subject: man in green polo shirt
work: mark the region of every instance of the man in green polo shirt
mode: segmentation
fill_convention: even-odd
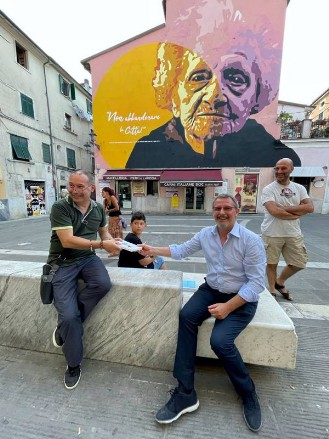
[[[95,253],[95,249],[103,249],[109,252],[119,251],[120,247],[110,235],[106,226],[106,215],[101,204],[91,199],[91,194],[95,189],[92,175],[88,172],[80,170],[71,174],[67,187],[68,193],[67,197],[58,201],[53,204],[50,216],[52,232],[48,260],[49,264],[61,263],[53,279],[54,304],[58,314],[58,323],[53,333],[52,342],[57,347],[62,347],[67,363],[67,367],[64,377],[64,384],[67,389],[73,389],[78,385],[81,375],[81,363],[83,355],[83,346],[82,342],[83,328],[82,324],[102,297],[104,297],[111,288],[111,281],[104,265],[99,257]],[[78,279],[82,279],[85,287],[77,294]],[[101,239],[96,239],[98,234]]]

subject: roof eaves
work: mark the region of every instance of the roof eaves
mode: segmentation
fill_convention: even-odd
[[[91,94],[75,79],[59,64],[51,57],[38,46],[31,38],[12,21],[1,9],[0,11],[0,16],[13,28],[19,33],[21,34],[23,38],[27,40],[42,56],[46,58],[48,62],[54,65],[63,75],[77,86],[81,92],[82,91],[91,97]]]
[[[324,97],[329,94],[329,88],[324,92],[317,98],[313,101],[311,105],[316,105],[316,103]]]
[[[296,103],[292,102],[286,101],[279,99],[278,102],[278,104],[285,105],[297,106],[302,108],[310,106],[307,104]]]
[[[165,27],[165,23],[161,24],[129,39],[119,43],[109,48],[95,54],[82,60],[81,61],[82,66],[83,65],[86,70],[90,72],[90,67],[89,62],[94,59],[106,53],[110,52],[131,42],[139,39],[149,34]]]

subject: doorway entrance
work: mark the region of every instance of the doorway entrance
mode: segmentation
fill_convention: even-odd
[[[119,198],[119,202],[120,208],[125,209],[131,209],[131,182],[126,180],[119,180],[118,183],[118,188],[117,193]]]
[[[204,211],[205,207],[204,206],[204,197],[205,191],[203,187],[186,187],[185,194],[185,208],[186,210],[195,211]]]

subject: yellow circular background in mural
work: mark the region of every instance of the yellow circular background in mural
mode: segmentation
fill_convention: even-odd
[[[155,102],[155,95],[152,82],[156,65],[158,43],[151,43],[132,49],[114,62],[101,81],[94,99],[93,107],[94,117],[94,127],[97,134],[97,143],[100,147],[101,154],[111,168],[124,168],[136,142],[144,136],[148,135],[151,131],[167,122],[172,116],[171,111],[160,109]]]

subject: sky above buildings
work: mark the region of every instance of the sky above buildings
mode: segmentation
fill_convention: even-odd
[[[90,80],[90,75],[81,64],[82,60],[158,25],[163,22],[162,0],[125,0],[104,2],[104,0],[78,1],[56,0],[56,3],[37,0],[0,0],[0,9],[44,51],[66,70],[72,77],[81,83],[86,78]],[[291,0],[287,9],[279,99],[304,104],[309,104],[329,88],[329,66],[327,26],[329,14],[329,0]]]

